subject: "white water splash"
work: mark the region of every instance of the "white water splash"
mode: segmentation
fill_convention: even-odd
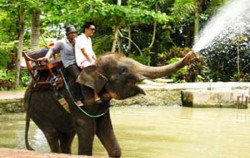
[[[197,41],[194,45],[192,49],[194,52],[198,52],[203,49],[207,48],[212,45],[219,39],[225,38],[229,38],[232,32],[234,36],[244,33],[247,33],[247,31],[249,35],[250,27],[250,0],[234,0],[230,1],[224,6],[220,9],[219,9],[217,14],[210,20],[200,32],[200,36]]]

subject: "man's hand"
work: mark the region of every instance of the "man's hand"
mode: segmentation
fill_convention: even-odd
[[[39,58],[36,60],[42,61],[47,63],[49,60],[48,58],[44,57],[40,58]]]

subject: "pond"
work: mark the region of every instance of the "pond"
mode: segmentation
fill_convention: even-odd
[[[116,135],[122,150],[122,157],[133,158],[171,157],[178,158],[227,158],[241,158],[250,157],[249,146],[250,148],[250,109],[202,108],[189,108],[174,106],[169,107],[163,106],[128,106],[124,107],[111,107],[111,115]],[[0,133],[0,147],[25,149],[24,140],[25,114],[10,114],[0,115],[1,128]],[[29,141],[32,147],[39,151],[45,152],[49,152],[49,148],[42,133],[32,121],[29,136]],[[97,138],[95,139],[94,148],[94,155],[101,156],[108,156]],[[77,139],[75,139],[72,148],[73,153],[77,154]]]

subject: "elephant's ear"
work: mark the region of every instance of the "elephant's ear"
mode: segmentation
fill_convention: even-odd
[[[96,66],[90,66],[88,67],[83,69],[79,76],[78,77],[76,81],[77,82],[84,85],[89,87],[93,89],[98,93],[100,92],[103,87],[106,83],[107,82],[107,78],[103,75],[99,73],[96,69]]]

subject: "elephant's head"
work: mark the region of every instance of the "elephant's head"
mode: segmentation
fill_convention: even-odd
[[[92,70],[91,70],[82,71],[77,80],[80,83],[88,86],[94,88],[98,92],[104,92],[104,94],[108,95],[112,98],[119,99],[125,99],[134,96],[138,94],[146,94],[137,84],[141,82],[142,80],[147,79],[153,79],[165,76],[169,74],[178,70],[188,64],[190,60],[194,56],[194,52],[189,52],[186,56],[179,61],[175,63],[164,66],[156,67],[147,66],[139,63],[132,59],[128,58],[123,55],[117,53],[115,54],[107,54],[99,57],[96,63],[96,67],[92,67]],[[91,71],[92,73],[88,73],[88,71]],[[93,69],[95,69],[94,74]]]

